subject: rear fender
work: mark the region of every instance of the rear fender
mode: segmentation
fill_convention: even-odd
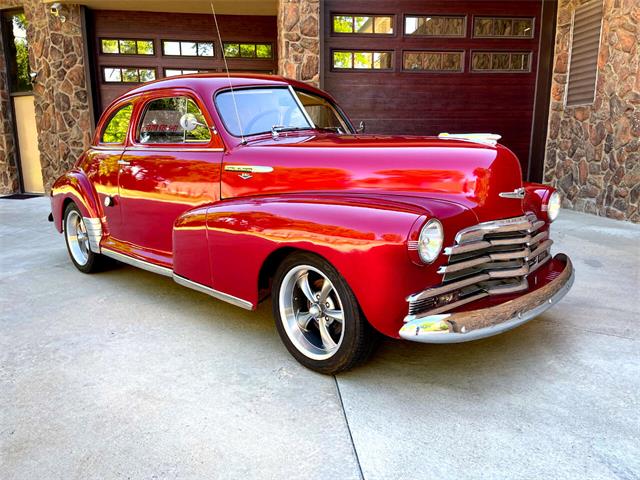
[[[75,168],[57,179],[52,188],[51,202],[52,206],[52,212],[55,228],[62,233],[62,225],[64,210],[69,202],[74,202],[78,207],[84,217],[98,219],[102,219],[102,210],[100,204],[97,200],[98,196],[93,186],[82,169]]]

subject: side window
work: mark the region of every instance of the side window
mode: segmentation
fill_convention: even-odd
[[[138,130],[138,142],[145,144],[207,143],[210,139],[211,134],[203,115],[196,103],[191,98],[184,96],[155,99],[149,102],[146,108]],[[185,131],[180,124],[180,119],[186,112],[194,115],[199,124],[193,131]]]
[[[331,130],[340,133],[346,133],[351,132],[349,128],[335,109],[330,102],[323,98],[316,95],[298,90],[295,92],[317,128]]]
[[[108,143],[123,144],[126,138],[133,109],[133,105],[129,104],[121,108],[112,116],[102,134],[101,142]]]

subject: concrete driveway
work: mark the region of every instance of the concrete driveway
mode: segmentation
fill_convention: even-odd
[[[156,478],[361,479],[640,479],[640,226],[564,211],[554,227],[555,250],[570,254],[578,271],[574,288],[560,304],[525,326],[501,336],[469,344],[431,346],[387,340],[369,364],[335,378],[318,375],[301,367],[289,356],[275,332],[268,302],[252,314],[182,287],[166,278],[125,266],[97,275],[79,274],[68,259],[63,239],[47,221],[48,199],[0,200],[0,473],[1,479],[152,479]]]

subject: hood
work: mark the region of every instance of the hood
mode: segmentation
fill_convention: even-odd
[[[498,194],[523,187],[519,161],[511,151],[500,145],[490,145],[461,140],[426,137],[324,134],[309,136],[297,134],[283,135],[275,140],[270,137],[254,141],[228,155],[225,163],[260,165],[264,163],[274,167],[274,172],[251,180],[245,188],[254,192],[244,191],[241,180],[234,189],[234,195],[255,194],[256,187],[263,193],[339,191],[425,197],[458,203],[474,211],[479,222],[523,215],[522,199],[504,198]],[[233,180],[225,176],[222,195]]]

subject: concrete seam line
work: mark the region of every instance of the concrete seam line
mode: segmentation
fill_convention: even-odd
[[[337,392],[345,423],[349,436],[355,458],[357,464],[360,477],[361,480],[365,480],[362,468],[354,441],[352,433],[346,412],[343,400],[339,386],[337,378],[334,374],[333,376]]]

